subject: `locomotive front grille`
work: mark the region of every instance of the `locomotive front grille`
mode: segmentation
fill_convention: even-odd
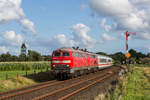
[[[70,72],[70,68],[66,65],[62,64],[57,64],[59,65],[54,65],[56,66],[52,68],[53,71],[57,73],[61,72],[65,72],[69,73]]]

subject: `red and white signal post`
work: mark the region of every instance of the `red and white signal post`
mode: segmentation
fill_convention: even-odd
[[[128,31],[125,33],[126,37],[126,61],[127,63],[129,56],[130,58],[130,53],[128,51],[128,37],[131,35],[136,35],[136,33],[128,33]]]

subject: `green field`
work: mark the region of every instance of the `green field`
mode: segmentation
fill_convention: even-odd
[[[27,71],[27,74],[31,74],[35,72],[34,71],[37,73],[41,71],[41,70],[44,71],[48,69],[49,71],[50,69],[50,62],[0,62],[0,80],[5,80],[8,75],[8,79],[15,78],[17,75],[17,73],[19,77],[20,76],[26,75],[26,73]]]
[[[26,75],[26,71],[0,71],[0,80],[6,80],[6,73],[8,75],[8,79],[11,79],[17,77],[17,75],[18,73],[18,76],[22,76]],[[27,71],[28,76],[30,74],[34,74],[34,71],[37,72],[35,73],[41,72],[41,70],[34,70],[31,70]],[[43,72],[44,71],[48,70],[46,68],[44,69],[42,69]],[[51,68],[48,69],[49,71],[50,69]]]
[[[121,76],[121,80],[118,84],[117,87],[112,93],[109,97],[109,99],[107,98],[106,100],[150,100],[150,67],[136,67],[132,65],[131,70],[132,68],[132,72],[127,73],[127,74],[122,77]]]

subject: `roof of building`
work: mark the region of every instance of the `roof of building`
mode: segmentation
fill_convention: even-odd
[[[26,48],[26,46],[24,42],[21,47],[22,48]]]

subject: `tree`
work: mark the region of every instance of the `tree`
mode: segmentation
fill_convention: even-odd
[[[50,61],[51,60],[51,56],[49,55],[45,55],[41,56],[42,60],[45,61]]]
[[[5,53],[7,54],[1,54],[0,59],[0,61],[5,61],[3,62],[10,61],[11,61],[11,56],[9,52]]]
[[[27,59],[26,55],[23,53],[22,52],[19,56],[19,61],[26,61]]]
[[[116,53],[108,56],[112,57],[113,61],[114,59],[116,63],[117,62],[123,63],[124,60],[125,62],[125,56],[122,52],[118,52]]]
[[[146,57],[145,58],[141,58],[140,60],[142,64],[150,64],[150,58]]]
[[[150,58],[150,53],[148,53],[147,56],[148,57]]]
[[[98,52],[95,54],[103,55],[107,56],[107,54],[103,52]]]
[[[28,61],[40,61],[41,60],[41,56],[40,53],[36,52],[37,51],[28,50]]]
[[[141,63],[141,58],[145,58],[146,56],[146,55],[140,52],[136,52],[136,50],[132,49],[130,49],[129,52],[131,55],[130,59],[133,60],[132,58],[136,58],[134,59],[137,63]]]
[[[19,61],[19,60],[18,56],[13,55],[12,57],[11,55],[11,61]]]
[[[130,49],[129,52],[131,56],[132,57],[136,57],[137,53],[136,50],[132,49]]]

